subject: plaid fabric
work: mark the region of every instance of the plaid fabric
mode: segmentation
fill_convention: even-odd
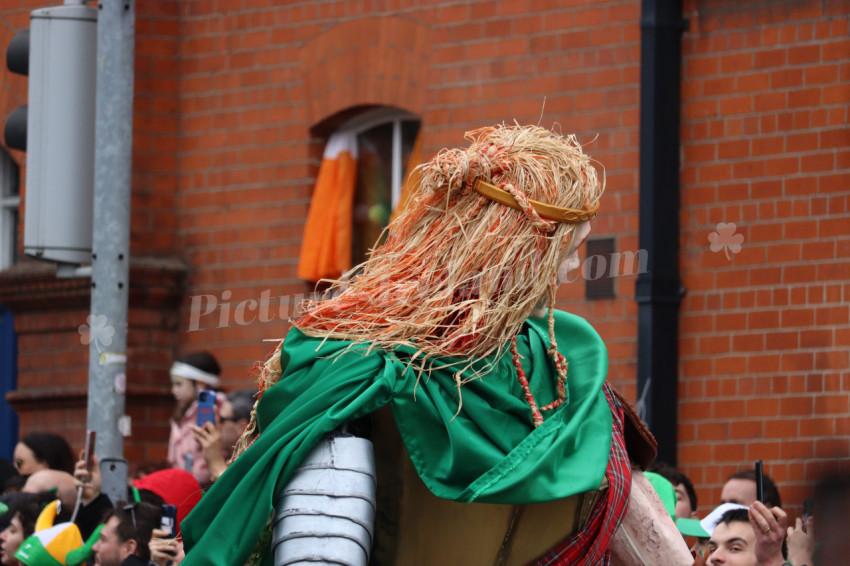
[[[622,521],[627,508],[631,484],[631,471],[629,458],[625,446],[623,430],[623,409],[606,383],[603,388],[613,416],[613,432],[610,457],[606,473],[608,484],[606,497],[597,503],[584,529],[573,535],[547,554],[535,562],[533,566],[610,566],[609,548],[614,534]]]

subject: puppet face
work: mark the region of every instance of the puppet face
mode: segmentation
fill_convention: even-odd
[[[585,222],[576,226],[564,257],[557,270],[557,282],[559,285],[564,282],[569,282],[570,273],[580,267],[580,261],[578,250],[587,238],[591,231],[590,222]],[[545,316],[548,305],[548,296],[545,296],[540,299],[531,313],[531,317],[538,318]]]
[[[591,231],[590,222],[585,222],[576,226],[565,258],[558,267],[557,278],[559,284],[565,281],[568,281],[569,273],[580,267],[580,260],[578,250],[586,240]]]

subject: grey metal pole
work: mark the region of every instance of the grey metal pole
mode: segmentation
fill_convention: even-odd
[[[132,132],[134,81],[134,44],[135,0],[100,0],[98,23],[95,136],[92,278],[88,404],[88,427],[97,431],[95,454],[100,458],[123,458],[123,436],[129,434],[129,419],[125,416],[126,346],[129,276]],[[117,484],[126,486],[126,467],[124,481]]]

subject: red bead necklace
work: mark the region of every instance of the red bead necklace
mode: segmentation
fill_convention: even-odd
[[[551,336],[551,345],[547,352],[553,358],[558,376],[557,381],[557,386],[558,398],[554,401],[539,409],[531,391],[528,380],[521,364],[516,342],[516,337],[511,338],[511,350],[513,363],[516,369],[518,380],[523,390],[525,398],[531,409],[533,421],[535,428],[541,425],[544,421],[541,411],[549,411],[561,405],[566,400],[566,390],[565,385],[567,373],[567,362],[565,358],[561,353],[557,351],[557,347],[554,341],[554,336]]]

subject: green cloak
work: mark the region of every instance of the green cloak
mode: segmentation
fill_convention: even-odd
[[[300,462],[326,433],[389,402],[402,439],[418,474],[434,495],[461,502],[513,504],[551,501],[599,487],[606,470],[612,434],[612,416],[602,388],[607,372],[607,352],[599,336],[585,320],[567,313],[555,311],[555,332],[559,350],[568,360],[567,403],[544,414],[545,422],[535,430],[509,351],[479,363],[476,368],[493,367],[486,375],[462,385],[462,404],[458,410],[459,393],[454,374],[462,365],[443,367],[459,360],[441,359],[433,370],[420,376],[407,363],[414,351],[403,347],[390,352],[361,345],[345,350],[352,342],[311,338],[294,328],[287,335],[281,353],[282,378],[263,395],[258,407],[259,439],[229,467],[180,526],[187,555],[182,565],[243,565],[268,520],[277,494],[281,492]],[[547,350],[549,343],[546,319],[529,319],[517,337],[517,347],[536,402],[542,407],[556,398],[555,369]]]

